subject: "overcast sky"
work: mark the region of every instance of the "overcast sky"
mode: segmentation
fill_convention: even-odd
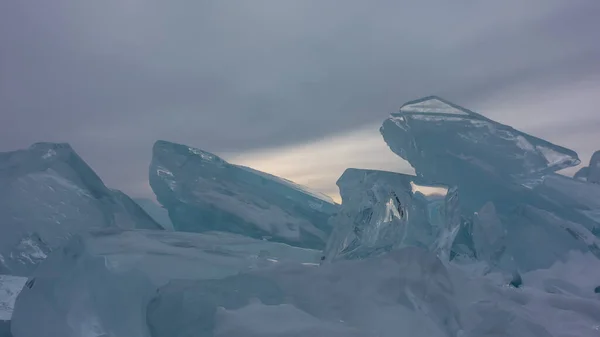
[[[0,0],[0,152],[22,148],[39,141],[69,142],[109,185],[135,196],[150,196],[146,175],[153,142],[159,138],[182,143],[219,154],[232,161],[278,174],[335,196],[335,181],[347,166],[411,172],[409,166],[390,152],[377,131],[383,120],[404,102],[434,93],[497,120],[577,151],[584,163],[600,144],[600,42],[600,0],[414,0],[366,1],[362,0],[226,1],[179,0],[24,1]]]

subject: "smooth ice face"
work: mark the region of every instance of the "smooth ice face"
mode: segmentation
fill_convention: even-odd
[[[240,274],[216,281],[175,281],[161,288],[149,305],[147,317],[152,337],[182,337],[247,336],[243,332],[248,330],[248,336],[312,336],[312,334],[292,334],[293,329],[310,332],[318,336],[342,336],[344,332],[351,336],[364,336],[397,337],[400,330],[406,336],[524,337],[597,336],[599,323],[600,303],[593,289],[600,265],[597,259],[582,255],[571,255],[576,261],[555,264],[549,269],[523,274],[523,286],[518,289],[508,286],[508,280],[496,275],[481,276],[470,269],[451,264],[445,265],[430,252],[412,246],[378,257],[361,260],[341,261],[316,267],[285,265]],[[583,264],[590,268],[572,268]]]
[[[331,219],[334,230],[328,241],[323,257],[327,261],[339,259],[355,259],[378,255],[400,247],[411,246],[421,247],[448,256],[450,248],[459,226],[458,196],[455,190],[450,191],[444,186],[426,186],[419,177],[390,172],[356,169],[347,169],[337,182],[343,202],[337,215]]]
[[[203,232],[213,230],[232,232],[251,237],[287,243],[298,246],[322,249],[331,230],[327,219],[337,211],[337,205],[332,202],[330,198],[313,193],[289,181],[245,167],[233,165],[212,154],[182,145],[161,141],[157,141],[153,149],[153,157],[150,169],[150,184],[159,201],[167,210],[176,230],[194,232]]]
[[[519,131],[436,97],[428,97],[407,103],[401,108],[399,113],[393,113],[383,124],[381,132],[386,142],[393,152],[410,162],[418,174],[436,182],[462,187],[463,182],[495,179],[507,181],[546,174],[568,167],[576,165],[580,162],[575,152]]]
[[[75,237],[62,249],[54,251],[34,273],[17,299],[12,325],[13,337],[78,337],[85,336],[140,337],[149,336],[146,323],[145,310],[148,301],[156,292],[157,288],[173,280],[183,280],[218,279],[246,271],[257,269],[286,262],[316,264],[321,252],[224,233],[192,233],[157,231],[131,231],[105,230]]]
[[[135,198],[134,201],[158,223],[166,229],[169,230],[173,230],[173,225],[169,217],[167,210],[152,200],[144,198]]]
[[[52,250],[63,244],[70,235],[94,228],[102,228],[111,227],[161,229],[163,228],[150,218],[141,208],[122,192],[107,188],[96,174],[75,152],[68,144],[38,143],[25,150],[0,153],[0,220],[2,235],[0,235],[0,274],[28,276],[32,269]]]

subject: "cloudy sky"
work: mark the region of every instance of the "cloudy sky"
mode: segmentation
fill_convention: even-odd
[[[600,50],[600,0],[411,0],[368,1],[360,0],[252,0],[211,1],[193,0],[55,0],[51,1],[0,1],[0,152],[22,148],[39,141],[69,142],[108,184],[135,196],[150,196],[146,173],[154,140],[163,139],[191,145],[223,156],[228,160],[271,172],[335,196],[335,181],[347,166],[411,172],[410,167],[389,151],[377,131],[383,119],[407,100],[435,94],[522,130],[576,150],[584,162],[600,145]]]

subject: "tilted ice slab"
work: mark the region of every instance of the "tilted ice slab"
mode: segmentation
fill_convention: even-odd
[[[31,271],[51,250],[60,246],[70,235],[93,228],[103,228],[107,227],[163,229],[155,222],[134,202],[122,192],[107,188],[96,174],[76,153],[68,144],[38,143],[25,150],[0,153],[0,233],[0,274],[9,274],[27,277]]]
[[[152,337],[173,337],[304,336],[366,336],[395,337],[400,332],[405,336],[535,337],[597,336],[600,323],[600,295],[594,293],[593,284],[588,278],[597,279],[600,265],[597,259],[575,254],[574,261],[561,262],[549,269],[523,274],[523,285],[518,289],[508,286],[508,280],[501,275],[482,276],[469,266],[445,265],[432,253],[415,247],[407,247],[381,256],[358,260],[348,260],[320,266],[282,265],[232,276],[221,280],[187,281],[172,282],[160,289],[148,307],[147,317]],[[587,262],[592,269],[573,267]]]
[[[132,231],[104,230],[74,237],[64,248],[54,251],[34,273],[17,299],[12,325],[13,337],[79,337],[83,336],[140,337],[150,336],[146,324],[145,309],[148,301],[160,286],[177,279],[218,279],[246,271],[286,262],[316,264],[320,255],[318,251],[288,246],[284,244],[257,240],[229,233],[193,233],[158,231]]]
[[[415,168],[417,175],[425,177],[431,181],[462,187],[465,182],[472,182],[491,185],[489,181],[503,183],[503,182],[543,175],[576,165],[580,162],[575,152],[519,131],[437,97],[432,96],[406,103],[398,113],[393,113],[383,124],[380,131],[392,151],[408,161]]]
[[[434,186],[425,184],[421,178],[403,174],[383,171],[356,169],[347,169],[337,182],[342,199],[342,204],[337,215],[331,219],[334,230],[328,241],[324,254],[324,260],[365,258],[369,256],[378,255],[400,247],[411,246],[421,247],[449,257],[451,245],[460,225],[460,214],[457,191],[440,185]]]
[[[287,243],[298,246],[322,249],[331,230],[327,220],[337,209],[337,205],[332,202],[330,198],[313,193],[289,181],[245,167],[229,164],[219,157],[201,150],[159,140],[154,146],[152,163],[150,169],[150,184],[159,201],[167,210],[176,230],[194,232],[203,232],[213,230],[232,232],[252,237]]]

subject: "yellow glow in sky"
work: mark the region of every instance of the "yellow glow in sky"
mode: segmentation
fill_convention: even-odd
[[[328,137],[317,141],[247,153],[222,156],[229,162],[250,167],[288,179],[330,196],[337,202],[341,202],[338,189],[335,184],[346,168],[352,168],[375,169],[414,174],[412,167],[405,161],[393,153],[388,147],[379,133],[379,123],[349,132]]]

